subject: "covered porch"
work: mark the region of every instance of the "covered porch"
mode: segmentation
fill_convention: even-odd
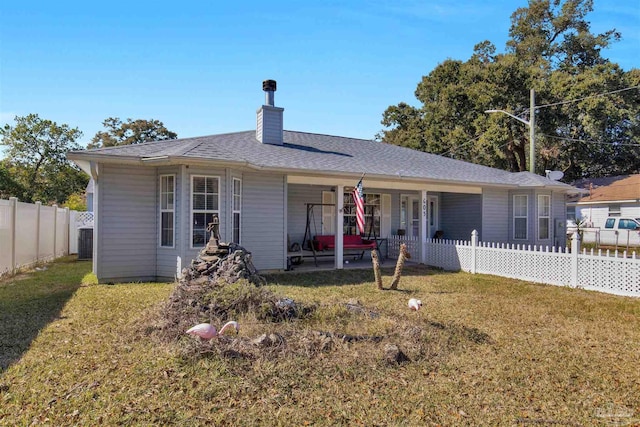
[[[400,242],[406,243],[414,263],[426,263],[426,242],[428,238],[441,237],[450,239],[467,238],[473,229],[482,230],[482,187],[476,186],[419,183],[408,179],[394,181],[374,178],[367,175],[362,182],[365,202],[365,232],[362,239],[376,242],[384,262],[383,267],[395,265]],[[294,256],[303,256],[303,267],[292,266],[296,269],[322,268],[327,269],[362,268],[371,266],[370,250],[366,250],[363,258],[359,260],[358,252],[344,246],[345,237],[358,234],[355,217],[355,207],[351,193],[358,179],[348,178],[289,175],[287,179],[287,201],[286,218],[287,256],[289,260]],[[332,236],[336,246],[329,252],[313,244],[317,236]]]
[[[299,272],[327,271],[336,269],[334,256],[318,257],[316,264],[312,254],[307,254],[296,263],[292,263],[286,271]],[[367,251],[363,257],[346,255],[343,259],[343,270],[355,270],[372,269],[373,267],[371,256],[371,251]],[[384,257],[380,259],[380,266],[383,270],[387,269],[392,270],[395,268],[397,261],[397,254],[389,257]],[[414,265],[418,265],[419,261],[413,258],[413,253],[409,250],[412,258],[405,261],[405,266]]]

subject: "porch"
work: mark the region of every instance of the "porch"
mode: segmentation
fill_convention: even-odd
[[[480,188],[433,185],[426,189],[415,183],[379,182],[365,180],[364,196],[365,202],[365,230],[361,238],[377,242],[383,257],[396,260],[400,242],[406,242],[414,262],[426,262],[419,243],[435,235],[457,240],[468,236],[473,229],[482,230],[482,192]],[[286,231],[288,259],[295,255],[291,252],[301,250],[306,264],[310,263],[319,268],[347,268],[346,260],[353,266],[352,251],[345,245],[340,249],[337,244],[334,251],[316,251],[314,245],[317,236],[336,236],[336,231],[342,231],[343,241],[361,233],[356,229],[356,212],[351,193],[352,187],[341,185],[330,185],[299,183],[302,179],[288,177]],[[367,265],[371,262],[367,248]]]
[[[298,252],[291,252],[287,255],[290,261],[288,271],[308,272],[311,271],[335,270],[335,251],[320,252],[316,252],[315,257],[313,251],[309,250],[302,250]],[[400,245],[403,243],[407,245],[407,249],[412,258],[406,260],[406,265],[419,264],[418,249],[418,240],[413,238],[409,239],[404,236],[393,235],[390,238],[380,239],[383,243],[380,247],[379,252],[380,268],[395,268],[400,250]],[[362,253],[355,251],[348,251],[343,256],[343,269],[363,269],[372,268],[371,250],[367,250]]]
[[[292,264],[288,271],[293,272],[303,272],[326,271],[335,270],[335,261],[333,257],[322,257],[318,258],[317,266],[314,261],[313,257],[309,258],[305,257],[301,264]],[[359,256],[355,257],[343,257],[343,270],[357,270],[372,269],[372,262],[369,250],[362,259]],[[381,269],[394,269],[397,262],[397,256],[381,259]],[[418,265],[419,263],[412,259],[408,259],[405,264],[406,266],[413,265]]]

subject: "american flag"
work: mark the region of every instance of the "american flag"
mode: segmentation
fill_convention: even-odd
[[[364,233],[364,201],[363,196],[362,177],[353,190],[352,193],[356,209],[356,218],[357,226],[361,235]]]

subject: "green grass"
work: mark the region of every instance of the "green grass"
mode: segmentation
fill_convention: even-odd
[[[42,271],[0,283],[0,321],[4,368],[0,375],[0,425],[424,425],[605,425],[640,422],[640,300],[565,288],[539,285],[490,276],[440,272],[417,267],[406,268],[398,291],[377,291],[371,270],[275,275],[268,277],[271,291],[317,308],[310,317],[290,322],[264,323],[249,315],[239,319],[242,328],[236,341],[214,343],[214,347],[231,349],[266,332],[278,333],[286,339],[284,345],[272,350],[233,353],[213,350],[200,357],[185,357],[184,348],[202,345],[186,335],[173,343],[160,343],[151,331],[159,309],[174,288],[174,284],[81,285],[91,265],[67,260]],[[382,342],[328,340],[316,331],[385,337]],[[411,360],[400,365],[384,362],[384,345],[396,344]],[[405,302],[413,296],[423,300],[421,312],[409,312]],[[365,310],[364,314],[347,310],[344,303],[357,300]],[[383,272],[385,284],[390,283],[391,270]]]

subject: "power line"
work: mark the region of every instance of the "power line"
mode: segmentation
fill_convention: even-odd
[[[550,138],[570,141],[587,143],[592,144],[598,144],[616,146],[623,146],[640,147],[640,144],[636,143],[615,143],[599,141],[587,140],[576,139],[574,138],[557,136],[545,134],[538,134]]]
[[[484,132],[480,134],[467,141],[452,148],[445,152],[438,154],[439,155],[444,156],[448,156],[452,155],[455,150],[466,145],[471,142],[477,141],[479,138],[483,136],[485,132]]]
[[[587,96],[582,98],[554,103],[536,106],[536,109],[549,107],[553,106],[562,105],[575,102],[579,102],[588,99],[612,94],[621,92],[640,88],[640,86],[635,86],[622,89],[612,91],[600,94]]]

